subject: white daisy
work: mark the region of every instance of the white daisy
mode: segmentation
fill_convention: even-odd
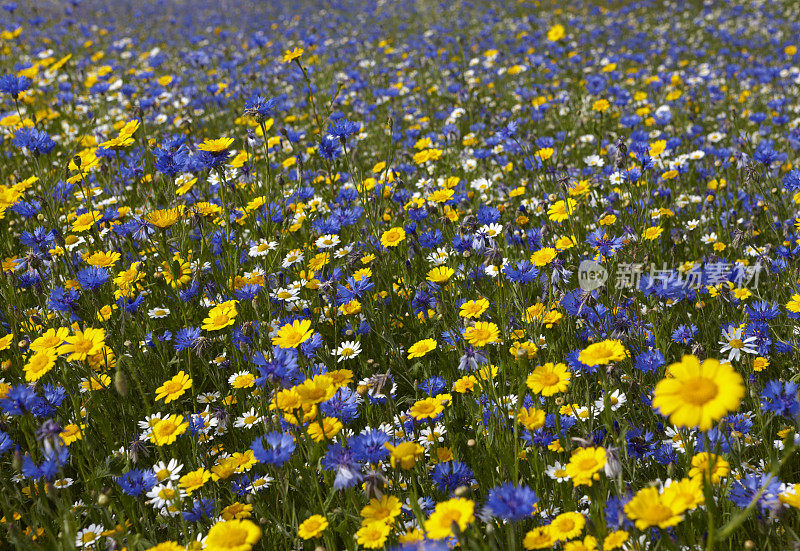
[[[345,341],[336,349],[335,353],[337,357],[337,363],[344,361],[348,359],[356,357],[360,354],[361,350],[361,346],[359,342],[355,341]]]

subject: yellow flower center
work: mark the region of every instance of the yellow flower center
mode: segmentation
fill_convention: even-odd
[[[734,338],[729,341],[729,345],[730,347],[735,349],[739,349],[743,348],[744,344],[742,340]]]
[[[549,372],[542,375],[541,379],[543,386],[552,386],[558,383],[560,379],[558,375],[552,372]]]
[[[702,405],[708,402],[717,396],[719,389],[715,382],[709,379],[703,377],[699,377],[687,382],[683,387],[684,394],[687,401],[695,405]]]

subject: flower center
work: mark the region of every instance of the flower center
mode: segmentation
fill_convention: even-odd
[[[685,398],[688,402],[698,406],[706,403],[717,396],[719,389],[715,382],[707,378],[699,377],[686,383],[683,387]]]
[[[543,374],[542,379],[542,383],[546,386],[552,386],[558,383],[560,379],[558,375],[549,371],[548,373]]]

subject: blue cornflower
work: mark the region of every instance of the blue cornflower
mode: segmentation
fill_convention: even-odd
[[[532,516],[535,511],[536,505],[538,498],[536,494],[532,489],[525,485],[516,486],[509,482],[496,487],[490,490],[486,505],[494,517],[495,516],[508,520],[517,521]]]
[[[335,490],[345,489],[360,483],[363,477],[360,471],[362,464],[353,450],[344,448],[341,443],[335,443],[330,446],[326,455],[322,458],[321,465],[325,470],[336,471],[336,475],[334,485]]]
[[[8,74],[10,75],[6,75],[0,76],[0,93],[10,94],[14,100],[18,99],[20,93],[30,88],[31,80],[26,77]]]
[[[760,512],[765,513],[772,509],[780,507],[779,495],[781,492],[781,481],[776,477],[769,473],[762,473],[758,474],[748,474],[742,479],[735,482],[730,492],[729,497],[732,502],[741,509],[746,509],[754,500]]]
[[[259,371],[260,375],[255,381],[257,385],[263,386],[268,382],[279,382],[285,386],[291,386],[293,382],[299,375],[297,350],[291,349],[282,349],[276,346],[272,352],[273,360],[267,360],[263,352],[257,352],[248,360],[256,365]]]
[[[192,508],[191,510],[182,512],[182,515],[185,521],[190,522],[198,522],[205,518],[211,518],[213,514],[215,505],[214,499],[205,497],[207,498],[201,498],[193,501]]]
[[[784,416],[790,418],[796,417],[800,411],[800,402],[798,402],[798,384],[794,382],[782,382],[778,380],[771,380],[767,382],[761,396],[761,407],[763,411],[769,411],[776,415]]]
[[[328,161],[333,161],[341,155],[341,148],[339,140],[330,135],[326,135],[320,142],[318,150],[322,158]]]
[[[623,496],[612,496],[607,499],[604,513],[607,525],[609,529],[618,529],[622,527],[628,528],[633,527],[633,523],[628,518],[624,511],[624,506],[632,499],[632,495],[628,494]]]
[[[469,345],[465,347],[464,353],[460,358],[458,367],[460,370],[475,371],[488,362],[487,357],[480,350]]]
[[[800,169],[794,167],[794,169],[785,174],[782,181],[784,188],[789,192],[793,193],[800,190]]]
[[[378,429],[370,429],[362,433],[354,436],[348,439],[348,443],[349,449],[353,451],[353,456],[356,460],[368,463],[376,463],[384,459],[389,456],[389,452],[385,445],[390,439],[389,435],[383,431]]]
[[[776,302],[771,303],[763,300],[747,305],[745,308],[745,312],[749,317],[751,321],[769,321],[777,318],[780,313],[780,308]]]
[[[186,327],[175,332],[174,339],[174,347],[176,351],[182,351],[191,348],[202,334],[202,330],[195,327]]]
[[[635,360],[634,367],[639,370],[645,372],[652,371],[656,371],[665,365],[665,359],[659,350],[651,350],[638,355]]]
[[[430,396],[435,396],[445,391],[446,387],[446,383],[445,379],[439,376],[435,376],[425,380],[419,385],[420,389]]]
[[[360,124],[349,120],[345,118],[338,118],[333,124],[329,125],[328,133],[341,141],[346,141],[347,137],[354,134],[360,130]]]
[[[613,238],[608,236],[603,228],[598,228],[588,236],[587,235],[586,241],[590,246],[596,249],[598,253],[604,257],[611,256],[620,248],[621,248],[624,242],[622,237]]]
[[[457,488],[461,486],[470,486],[474,481],[474,475],[470,467],[463,463],[458,461],[445,461],[437,464],[430,475],[441,492],[452,492]]]
[[[24,476],[33,480],[44,478],[49,481],[54,478],[62,466],[67,465],[70,455],[67,446],[59,446],[58,448],[44,452],[44,460],[40,465],[36,465],[30,455],[26,455],[23,460],[22,471]]]
[[[114,479],[126,495],[137,496],[147,492],[155,486],[158,482],[157,478],[153,472],[149,470],[134,469]]]
[[[273,98],[267,98],[258,94],[254,94],[251,98],[246,101],[244,114],[255,117],[265,118],[273,113],[277,104],[277,100]]]
[[[694,324],[689,325],[681,324],[671,333],[671,338],[675,343],[687,345],[692,343],[698,330],[697,326]]]
[[[20,242],[24,245],[32,249],[37,249],[42,252],[47,252],[55,242],[56,235],[55,231],[40,226],[36,228],[32,234],[25,229],[20,236]]]
[[[321,410],[326,416],[335,417],[345,424],[354,420],[360,416],[359,407],[363,400],[354,388],[342,387],[337,390],[333,397],[320,405]]]
[[[518,261],[514,267],[509,264],[503,268],[503,272],[512,282],[519,283],[529,283],[535,281],[539,275],[539,271],[529,260],[525,259],[525,260]]]
[[[4,399],[0,400],[0,406],[6,414],[13,415],[22,415],[33,410],[42,399],[36,394],[32,388],[22,384],[18,384],[11,388]]]
[[[157,171],[162,173],[170,177],[175,176],[184,170],[184,158],[179,154],[164,150],[160,148],[155,148],[153,154],[155,158],[154,167]]]
[[[289,460],[296,446],[294,437],[289,433],[285,433],[274,431],[256,438],[251,445],[255,457],[260,462],[279,466]],[[267,446],[264,445],[265,441]]]
[[[11,438],[6,432],[0,431],[0,455],[1,455],[13,448],[15,444]]]
[[[243,286],[235,291],[234,294],[235,298],[240,301],[251,301],[256,298],[262,289],[261,285],[255,283],[251,283]]]
[[[17,147],[27,149],[35,155],[45,154],[49,153],[55,148],[56,144],[45,131],[41,131],[34,128],[24,128],[16,131],[13,142]]]
[[[82,289],[86,289],[93,290],[100,286],[109,280],[111,276],[106,268],[94,266],[89,266],[82,269],[76,274],[76,278]]]

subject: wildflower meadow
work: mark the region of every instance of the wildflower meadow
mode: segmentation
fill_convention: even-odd
[[[794,1],[637,1],[225,0],[0,0],[0,549],[157,551],[342,550],[800,550],[800,50],[800,4]]]

